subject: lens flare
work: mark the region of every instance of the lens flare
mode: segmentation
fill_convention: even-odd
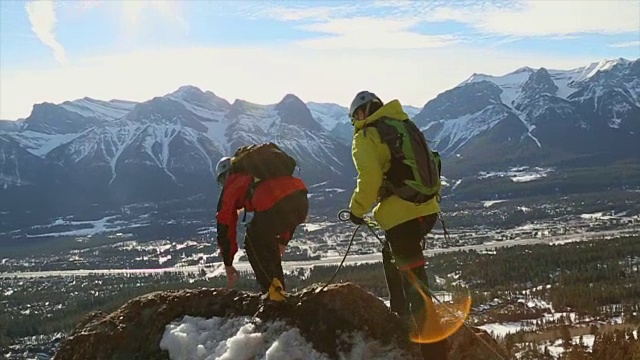
[[[408,272],[410,281],[413,285],[420,293],[425,303],[424,311],[417,316],[417,323],[414,323],[410,338],[412,342],[419,343],[433,343],[443,340],[455,333],[464,323],[470,311],[471,305],[471,294],[466,290],[459,290],[451,292],[447,292],[443,298],[437,297],[438,303],[434,303],[431,296],[426,293],[424,287],[412,273]]]

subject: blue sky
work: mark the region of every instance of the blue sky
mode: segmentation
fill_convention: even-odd
[[[211,91],[231,101],[238,98],[257,103],[275,103],[288,93],[294,93],[306,101],[348,103],[355,92],[367,88],[386,98],[398,98],[402,103],[421,106],[439,93],[459,84],[473,73],[504,74],[523,66],[569,69],[612,58],[640,58],[640,1],[627,0],[589,1],[311,1],[156,1],[152,0],[104,1],[87,0],[39,1],[0,1],[0,119],[15,119],[28,116],[33,104],[46,101],[57,103],[86,96],[107,100],[117,98],[140,101],[166,94],[187,83]]]

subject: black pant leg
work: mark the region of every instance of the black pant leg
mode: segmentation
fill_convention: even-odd
[[[421,233],[420,223],[414,219],[398,225],[386,231],[387,247],[386,255],[383,249],[383,260],[393,258],[395,262],[394,271],[392,272],[389,268],[389,273],[397,274],[397,283],[400,288],[397,292],[402,294],[404,304],[403,306],[404,314],[409,315],[421,310],[424,303],[419,293],[411,283],[405,269],[420,267],[424,271],[423,263],[424,259],[420,243],[422,238]],[[426,272],[424,277],[426,279]]]
[[[248,234],[245,237],[245,250],[250,264],[252,268],[257,281],[260,288],[261,293],[267,293],[271,282],[271,280],[265,270],[263,270],[262,262],[260,254],[262,253],[262,249],[260,249],[255,239]]]
[[[252,220],[247,229],[248,241],[245,240],[247,255],[263,293],[267,293],[274,277],[280,281],[284,289],[286,289],[279,247],[279,235],[285,232],[293,233],[298,225],[304,221],[308,213],[308,200],[306,191],[300,191],[285,197],[271,208],[262,212],[255,212]]]
[[[270,281],[272,281],[274,277],[278,279],[282,286],[282,291],[286,290],[286,286],[284,276],[281,259],[278,240],[275,236],[271,237],[265,241],[264,248],[265,260],[266,266],[271,277]]]
[[[383,268],[390,297],[390,309],[394,312],[396,312],[398,316],[403,317],[409,314],[409,303],[408,303],[404,292],[402,275],[398,269],[392,261],[393,258],[388,241],[382,249]]]
[[[421,237],[408,237],[400,238],[390,237],[391,254],[398,262],[406,264],[402,270],[396,269],[399,277],[401,289],[405,299],[406,307],[406,314],[412,316],[416,326],[422,326],[424,316],[425,302],[421,293],[423,284],[426,286],[427,279],[423,256],[421,250]],[[411,279],[415,277],[415,284]],[[402,258],[402,262],[397,260]]]
[[[416,284],[414,285],[409,278],[411,275],[407,274],[409,276],[403,276],[403,284],[406,295],[411,306],[411,313],[416,321],[416,324],[420,325],[423,320],[418,317],[424,317],[425,302],[422,296],[422,292],[428,295],[428,292],[422,287],[426,287],[427,277],[424,266],[419,266],[409,270],[416,280]]]
[[[247,233],[249,244],[253,253],[251,257],[247,254],[251,265],[253,269],[262,292],[267,293],[274,277],[280,281],[285,290],[285,284],[278,243],[276,235],[270,230],[268,218],[264,218],[261,213],[256,213],[247,229]]]
[[[419,264],[424,258],[422,251],[421,241],[426,234],[431,231],[437,219],[437,214],[433,214],[420,219],[414,219],[399,225],[387,231],[387,238],[391,247],[391,253],[398,262],[409,267],[402,275],[402,286],[406,300],[409,305],[411,314],[417,327],[421,329],[426,320],[425,313],[426,303],[422,296],[421,291],[415,286],[422,287],[428,287],[428,281],[425,267],[423,265],[412,266],[412,264]],[[448,360],[448,341],[445,339],[439,342],[428,344],[421,344],[421,352],[424,359],[435,360]],[[416,286],[410,281],[409,271],[417,281]],[[427,290],[421,290],[428,296]]]

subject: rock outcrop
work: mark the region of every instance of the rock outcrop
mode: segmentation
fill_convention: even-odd
[[[331,358],[338,358],[338,350],[345,351],[349,345],[344,343],[339,334],[359,332],[383,345],[405,350],[407,354],[415,354],[416,359],[420,358],[417,346],[409,342],[400,320],[391,312],[381,300],[354,284],[346,283],[329,286],[322,290],[317,286],[311,286],[298,293],[290,295],[285,303],[265,303],[258,294],[233,289],[211,288],[156,292],[147,294],[131,300],[111,314],[95,312],[89,314],[79,322],[74,331],[64,340],[55,356],[54,360],[169,359],[169,354],[159,347],[166,325],[186,315],[205,318],[250,316],[267,321],[279,319],[297,328],[315,350],[326,354]],[[494,351],[500,351],[495,340],[481,330],[473,328],[463,328],[450,337],[451,359],[489,359],[496,358]],[[478,332],[478,336],[473,335],[472,331]]]

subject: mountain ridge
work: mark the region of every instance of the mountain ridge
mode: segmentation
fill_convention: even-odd
[[[352,126],[345,107],[332,103],[304,102],[294,94],[285,94],[278,103],[264,105],[236,99],[231,103],[211,92],[186,84],[170,93],[141,102],[114,99],[107,101],[85,98],[56,104],[48,103],[35,104],[32,113],[26,119],[0,122],[0,212],[0,226],[11,226],[20,217],[57,216],[65,213],[121,211],[123,207],[136,203],[154,203],[184,199],[199,199],[197,207],[210,208],[220,191],[214,182],[213,169],[219,157],[231,154],[239,146],[259,142],[275,141],[299,162],[298,174],[313,188],[314,211],[327,211],[348,202],[349,190],[355,187],[355,172],[351,158]],[[431,147],[440,152],[445,160],[444,175],[449,179],[466,179],[460,190],[480,171],[497,171],[520,166],[561,167],[583,165],[597,167],[619,161],[639,161],[640,141],[640,60],[619,59],[599,62],[571,70],[553,70],[525,67],[501,76],[475,74],[455,87],[426,102],[423,108],[403,107],[424,133]],[[38,208],[38,201],[55,205]]]

